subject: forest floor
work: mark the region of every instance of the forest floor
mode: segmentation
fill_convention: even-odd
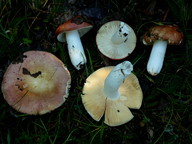
[[[34,116],[20,113],[13,109],[5,100],[1,91],[0,104],[0,143],[3,144],[65,144],[71,143],[80,144],[162,144],[187,144],[192,143],[192,60],[191,56],[192,54],[192,1],[188,2],[184,0],[146,0],[142,1],[136,0],[41,0],[16,0],[12,1],[8,0],[1,0],[0,7],[0,80],[2,81],[4,73],[11,62],[20,55],[25,52],[31,50],[37,50],[50,52],[62,60],[70,72],[72,79],[70,93],[66,101],[62,106],[47,114]],[[86,111],[82,103],[81,97],[83,86],[88,76],[95,71],[100,68],[111,65],[115,65],[127,59],[134,64],[134,73],[137,77],[143,92],[143,100],[141,108],[138,110],[130,109],[134,116],[130,122],[116,127],[110,127],[104,123],[103,118],[98,122],[93,120]],[[131,26],[135,32],[137,39],[136,48],[126,59],[115,61],[102,56],[98,50],[95,39],[97,32],[102,25],[113,20],[118,20],[123,21]],[[162,70],[157,76],[152,76],[148,73],[146,68],[152,46],[145,46],[142,41],[143,34],[152,26],[165,24],[176,25],[183,31],[184,39],[181,45],[175,46],[168,45]],[[94,27],[81,38],[88,61],[85,67],[78,71],[71,64],[68,53],[66,43],[58,42],[55,33],[56,28],[64,22],[72,18],[78,14],[86,18]]]

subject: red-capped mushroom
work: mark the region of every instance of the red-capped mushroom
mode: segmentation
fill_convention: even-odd
[[[52,54],[47,52],[37,51],[29,51],[24,53],[9,65],[4,75],[1,87],[3,94],[4,98],[10,106],[11,106],[16,110],[20,112],[33,115],[40,114],[44,114],[53,110],[57,108],[63,104],[68,96],[71,81],[71,77],[69,72],[62,62],[57,57]]]
[[[155,26],[150,28],[144,35],[143,39],[143,43],[146,45],[153,45],[152,49],[148,62],[147,66],[147,70],[150,74],[154,76],[160,73],[160,72],[162,68],[165,55],[167,47],[168,44],[173,45],[180,45],[183,40],[183,34],[180,29],[176,26],[170,25],[161,25],[159,26]]]
[[[82,17],[78,16],[74,18],[69,20],[61,25],[57,28],[55,33],[57,36],[58,41],[63,42],[67,41],[69,55],[72,63],[77,70],[80,70],[82,65],[84,65],[87,61],[80,37],[82,36],[90,30],[93,26],[85,21],[84,20]]]

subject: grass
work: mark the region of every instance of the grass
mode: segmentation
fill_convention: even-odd
[[[50,113],[39,116],[31,116],[19,113],[12,109],[5,101],[1,92],[0,101],[0,143],[15,144],[19,143],[28,144],[65,144],[74,143],[83,144],[87,143],[92,144],[98,144],[102,143],[109,144],[177,144],[192,143],[192,87],[191,83],[192,79],[192,61],[191,57],[192,51],[192,29],[191,25],[192,19],[192,2],[188,2],[184,0],[164,0],[160,3],[152,0],[145,0],[146,3],[135,0],[131,1],[123,0],[120,2],[116,0],[95,0],[97,1],[89,0],[77,1],[73,4],[62,0],[55,0],[51,1],[47,0],[41,1],[36,0],[18,1],[3,0],[0,4],[0,79],[2,80],[3,75],[8,65],[20,54],[29,50],[41,50],[50,52],[54,54],[63,61],[70,71],[72,78],[72,84],[69,97],[63,105]],[[84,83],[87,77],[94,71],[106,65],[114,65],[120,62],[109,60],[101,56],[97,49],[95,41],[96,33],[100,26],[106,22],[114,19],[122,20],[128,23],[135,31],[138,37],[137,46],[133,53],[126,59],[134,63],[134,72],[137,76],[143,91],[144,97],[142,106],[140,110],[131,110],[135,118],[128,123],[117,127],[110,127],[104,124],[102,119],[99,123],[95,121],[86,113],[81,101],[81,94]],[[146,70],[146,65],[152,47],[147,47],[142,44],[141,38],[145,31],[151,26],[157,24],[178,24],[186,36],[182,46],[168,46],[163,68],[161,72],[158,76],[154,77],[148,74]],[[54,36],[54,31],[60,23],[79,13],[83,13],[90,18],[94,25],[93,29],[83,37],[81,38],[84,46],[88,61],[84,69],[78,71],[74,69],[69,60],[66,44],[59,43]],[[91,7],[100,8],[100,13],[94,13],[94,9],[90,10]],[[88,7],[89,12],[83,10]]]

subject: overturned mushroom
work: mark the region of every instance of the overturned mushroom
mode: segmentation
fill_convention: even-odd
[[[114,60],[118,60],[123,59],[130,55],[135,48],[136,44],[136,36],[133,30],[129,25],[124,22],[120,21],[111,21],[101,26],[101,27],[98,31],[96,37],[97,46],[100,52],[105,56],[109,58]]]
[[[142,91],[137,78],[131,71],[133,70],[133,67],[131,63],[127,61],[126,61],[122,63],[121,63],[114,67],[112,66],[105,67],[100,69],[96,71],[87,78],[83,88],[82,99],[85,108],[90,115],[94,120],[99,121],[104,114],[105,114],[105,119],[104,121],[107,125],[112,126],[116,126],[121,125],[129,121],[134,117],[129,109],[129,108],[138,109],[141,107],[142,101],[143,96]]]

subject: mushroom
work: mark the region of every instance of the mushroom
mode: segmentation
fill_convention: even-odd
[[[69,94],[70,85],[71,81],[71,77],[69,72],[62,62],[57,57],[52,54],[47,52],[37,51],[29,51],[24,53],[9,65],[3,77],[2,85],[1,86],[4,98],[10,106],[11,106],[16,110],[20,112],[32,115],[44,114],[53,110],[57,108],[62,105],[65,101]]]
[[[60,42],[64,42],[66,41],[68,45],[68,50],[71,61],[74,66],[77,70],[80,70],[82,65],[84,65],[87,61],[80,37],[81,37],[90,30],[93,26],[90,24],[86,22],[85,22],[83,18],[79,16],[78,16],[74,18],[69,20],[62,24],[57,28],[55,33],[57,36],[57,40]]]
[[[100,52],[105,56],[113,60],[118,60],[123,59],[130,55],[135,48],[136,44],[136,36],[133,30],[129,25],[124,22],[120,21],[110,21],[101,26],[97,33],[96,38],[96,40],[97,46]]]
[[[180,45],[183,40],[183,34],[180,29],[176,26],[170,25],[158,25],[160,26],[155,26],[150,28],[144,35],[143,39],[143,43],[146,45],[153,45],[152,49],[147,65],[147,70],[151,75],[155,76],[160,73],[160,72],[162,68],[165,55],[167,47],[168,44],[173,45]]]
[[[86,110],[93,119],[97,121],[100,121],[101,117],[105,114],[105,118],[104,123],[105,123],[110,126],[118,126],[123,124],[129,121],[134,117],[129,109],[129,108],[138,109],[141,107],[143,95],[139,82],[136,76],[132,73],[130,72],[133,70],[133,66],[129,61],[125,61],[115,66],[110,66],[104,67],[99,69],[93,73],[87,78],[83,88],[83,91],[81,97],[82,97],[82,101]]]

